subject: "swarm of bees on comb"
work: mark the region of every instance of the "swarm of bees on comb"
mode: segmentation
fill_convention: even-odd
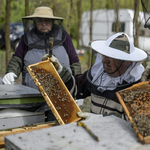
[[[132,117],[132,126],[134,130],[136,133],[140,133],[143,137],[149,136],[150,134],[150,84],[143,84],[142,86],[138,86],[131,89],[123,90],[117,93],[121,94],[120,95],[123,101],[124,101],[127,108],[129,112],[131,117]]]
[[[32,69],[32,73],[34,73],[34,75],[38,81],[39,85],[40,84],[44,91],[51,100],[57,111],[60,112],[61,110],[61,113],[59,114],[66,124],[67,122],[68,124],[68,118],[70,115],[70,113],[72,110],[73,109],[71,105],[68,108],[67,106],[70,102],[68,94],[65,92],[63,91],[66,90],[62,88],[59,82],[54,75],[53,75],[49,72],[40,68],[39,66],[32,66],[31,69]]]

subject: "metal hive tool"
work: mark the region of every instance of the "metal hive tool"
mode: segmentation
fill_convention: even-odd
[[[150,125],[149,127],[150,121],[150,82],[148,81],[146,82],[144,82],[138,83],[130,87],[123,90],[117,92],[116,94],[118,98],[119,101],[123,107],[126,114],[130,121],[133,128],[133,129],[139,138],[142,144],[150,143]]]

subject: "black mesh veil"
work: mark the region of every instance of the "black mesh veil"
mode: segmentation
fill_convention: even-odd
[[[30,49],[34,48],[39,49],[45,49],[49,48],[49,37],[53,37],[54,41],[53,42],[53,46],[57,45],[61,45],[64,42],[65,38],[65,31],[63,27],[63,20],[53,20],[52,30],[47,33],[43,33],[37,30],[37,28],[36,28],[34,19],[22,19],[24,27],[24,41],[25,43],[28,47]],[[55,38],[58,37],[58,33],[62,32],[60,33],[62,33],[60,37],[61,38]],[[43,44],[42,42],[43,40]]]
[[[150,4],[149,0],[141,0],[141,2],[143,10],[144,15],[145,23],[144,27],[147,28],[149,28],[150,30],[150,12],[149,14],[150,10]],[[147,7],[147,8],[146,9],[146,7]]]

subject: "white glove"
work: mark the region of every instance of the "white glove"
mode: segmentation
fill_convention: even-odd
[[[14,82],[17,77],[18,76],[13,73],[14,72],[9,72],[11,73],[8,73],[3,77],[2,82],[5,84],[14,84]]]
[[[49,54],[45,54],[42,58],[42,61],[47,60],[47,59],[49,56]]]
[[[92,113],[84,112],[77,112],[77,116],[83,118],[81,119],[88,120],[90,118],[91,114]]]
[[[53,56],[48,59],[53,63],[53,64],[59,74],[62,70],[63,68],[63,67],[59,62],[57,58],[52,55]]]

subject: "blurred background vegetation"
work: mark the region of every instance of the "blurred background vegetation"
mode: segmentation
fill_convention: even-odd
[[[59,16],[65,18],[65,19],[63,23],[64,27],[70,35],[76,49],[80,49],[78,42],[79,36],[79,28],[80,24],[81,16],[85,11],[90,10],[90,11],[98,9],[112,9],[117,10],[122,8],[126,8],[134,10],[137,8],[142,11],[142,6],[140,2],[140,0],[0,0],[0,26],[5,26],[6,24],[6,7],[8,3],[10,4],[10,8],[9,9],[10,13],[8,14],[10,17],[10,23],[15,22],[22,22],[22,17],[26,16],[24,15],[26,14],[31,15],[35,9],[36,7],[43,6],[47,6],[53,9],[53,13],[55,16]],[[6,47],[6,51],[9,52],[10,56],[5,60],[8,54],[5,54],[5,50],[0,51],[1,66],[0,67],[0,74],[4,74],[4,73],[6,69],[6,65],[8,61],[12,55],[12,51],[7,51]],[[89,58],[90,53],[86,52],[84,56],[79,57],[82,62],[82,72],[90,67],[90,65],[88,64],[91,60]],[[150,4],[149,0],[145,0],[147,8],[150,8]],[[28,2],[28,12],[26,12],[26,5]]]
[[[139,0],[30,0],[29,3],[29,10],[28,14],[31,15],[37,6],[47,6],[53,9],[53,12],[55,16],[59,16],[65,18],[65,19],[63,24],[68,33],[70,33],[71,38],[73,39],[77,39],[78,34],[77,36],[78,30],[77,25],[81,17],[82,13],[88,10],[91,10],[91,4],[93,5],[92,8],[93,10],[98,9],[105,9],[103,8],[110,9],[115,9],[119,2],[119,9],[124,8],[133,9],[134,11],[134,7],[135,1],[139,1],[140,2]],[[25,0],[10,0],[11,3],[9,4],[11,5],[10,10],[10,22],[22,22],[22,20],[21,18],[25,16]],[[5,12],[6,4],[7,0],[0,0],[1,5],[0,6],[0,26],[5,24]],[[139,10],[142,10],[142,7],[143,6],[139,5]],[[77,44],[76,42],[74,46],[77,48]],[[149,8],[150,6],[146,6]],[[80,10],[79,8],[80,5]]]

